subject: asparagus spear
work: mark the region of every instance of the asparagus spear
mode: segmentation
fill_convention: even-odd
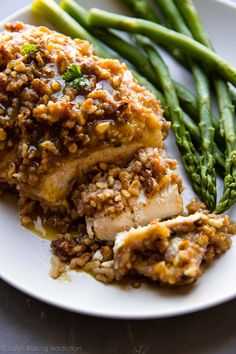
[[[138,17],[143,18],[145,17],[147,20],[155,22],[160,23],[161,21],[155,12],[155,10],[150,6],[146,0],[123,0],[123,1]]]
[[[190,0],[174,0],[180,11],[183,17],[191,31],[195,39],[199,42],[212,49],[213,49],[213,46],[210,39],[201,22],[196,9],[192,1]]]
[[[225,169],[224,188],[224,192],[222,197],[215,211],[217,213],[222,213],[228,209],[235,204],[236,200],[236,129],[234,119],[234,108],[232,105],[227,107],[222,107],[222,111],[224,108],[224,117],[223,121],[225,137],[226,145],[226,150],[225,154],[226,156]],[[225,89],[225,83],[219,80],[218,85],[222,86],[218,91],[221,95],[222,101],[226,103],[231,101],[231,99],[229,91]]]
[[[215,147],[214,140],[215,130],[213,126],[212,113],[210,88],[209,81],[203,69],[191,59],[189,61],[189,65],[192,71],[194,77],[198,98],[198,102],[200,123],[199,123],[201,134],[202,145],[200,161],[200,168],[203,199],[209,209],[214,211],[216,204],[216,197],[217,193],[216,189],[215,152]],[[160,8],[171,27],[175,30],[180,32],[189,37],[192,38],[192,34],[184,21],[173,0],[156,0],[157,4]]]
[[[228,84],[219,78],[214,80],[216,92],[219,104],[220,118],[220,127],[221,135],[225,138],[226,146],[226,166],[224,184],[224,193],[216,209],[216,212],[221,213],[225,211],[236,202],[236,135],[235,137],[236,129],[234,121],[234,108]],[[175,0],[177,5],[179,8],[190,28],[195,38],[200,42],[211,49],[214,50],[212,43],[201,22],[196,9],[192,1],[190,0]]]
[[[189,132],[193,141],[194,145],[198,151],[201,151],[201,137],[198,126],[194,123],[192,119],[185,113],[183,113],[184,124],[186,128]],[[218,147],[219,146],[216,146],[215,155],[217,164],[220,169],[220,171],[224,172],[225,164],[225,157],[224,155]],[[162,104],[164,108],[165,107],[164,102],[164,100]]]
[[[200,161],[201,180],[203,191],[203,199],[209,209],[213,211],[216,206],[217,195],[216,182],[216,175],[215,166],[216,162],[215,155],[215,145],[214,140],[215,130],[213,126],[212,120],[211,109],[211,104],[209,99],[210,91],[209,82],[206,78],[202,71],[198,66],[194,66],[193,72],[198,93],[199,93],[199,101],[200,121],[199,125],[201,133],[201,139],[202,145]]]
[[[91,35],[81,26],[72,18],[65,12],[52,0],[35,0],[32,5],[33,12],[44,17],[44,19],[50,23],[54,26],[60,31],[73,38],[78,37],[82,39],[87,40],[93,45],[96,53],[100,56],[105,58],[106,56],[105,50],[104,50],[102,45],[98,45],[98,41]]]
[[[236,105],[236,88],[231,85],[228,85],[228,89],[229,89],[232,102],[235,107]]]
[[[187,54],[208,65],[209,69],[220,72],[222,77],[223,77],[234,85],[236,85],[236,69],[231,66],[228,62],[198,42],[184,35],[175,32],[155,23],[148,21],[120,15],[94,8],[89,11],[89,22],[91,25],[103,27],[109,27],[133,33],[139,33],[147,36],[159,43],[167,43],[182,50]]]

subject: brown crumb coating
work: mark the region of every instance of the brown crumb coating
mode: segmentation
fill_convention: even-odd
[[[158,102],[154,96],[143,87],[139,86],[125,65],[116,60],[102,59],[93,55],[93,48],[87,41],[70,38],[44,27],[36,27],[20,23],[6,24],[6,30],[0,34],[0,92],[0,151],[9,151],[18,141],[18,158],[19,162],[15,172],[15,177],[22,183],[26,182],[33,186],[39,182],[40,175],[45,174],[62,156],[73,155],[88,148],[105,145],[117,146],[142,139],[146,133],[152,147],[159,140],[158,132],[165,136],[169,127],[162,115],[162,111]],[[90,83],[84,88],[73,87],[63,79],[63,75],[72,64],[77,64]],[[24,53],[25,44],[34,46],[35,51]]]

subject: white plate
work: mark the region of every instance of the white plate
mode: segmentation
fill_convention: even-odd
[[[4,200],[0,199],[0,237],[1,241],[0,256],[0,277],[15,287],[30,295],[48,303],[77,312],[99,316],[119,318],[157,318],[178,315],[204,309],[236,297],[236,279],[235,275],[236,263],[236,248],[235,241],[231,250],[217,260],[196,284],[188,288],[176,289],[161,289],[156,286],[149,287],[145,285],[137,290],[131,288],[125,289],[118,286],[107,286],[96,281],[91,277],[83,273],[69,272],[69,279],[53,281],[48,275],[50,266],[50,247],[49,242],[39,238],[20,226],[15,201]],[[236,31],[236,7],[231,2],[208,0],[195,0],[196,4],[218,52],[231,62],[236,68],[236,47],[233,42],[233,35]],[[14,14],[4,22],[10,21],[21,20],[27,23],[39,25],[44,23],[41,19],[33,17],[29,7]],[[87,7],[94,6],[102,7],[106,9],[119,11],[119,0],[83,0]],[[191,77],[167,57],[173,76],[186,84],[192,85]],[[167,145],[170,156],[180,159],[173,138],[169,137]],[[180,168],[187,191],[185,191],[185,199],[189,200],[193,195],[188,181],[181,168]],[[236,207],[230,213],[236,220]],[[221,182],[218,190],[222,189]]]

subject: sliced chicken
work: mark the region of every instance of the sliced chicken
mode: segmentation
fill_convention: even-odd
[[[146,225],[155,218],[161,219],[166,218],[180,214],[183,208],[182,200],[180,195],[181,187],[181,181],[173,171],[176,167],[176,162],[167,158],[163,150],[148,148],[139,151],[127,167],[119,168],[112,166],[107,166],[105,171],[100,169],[95,170],[95,175],[90,183],[79,187],[74,193],[72,198],[77,208],[79,214],[86,217],[87,231],[90,236],[102,240],[106,240],[114,241],[115,236],[118,232],[127,230],[140,225]]]
[[[202,273],[204,263],[210,263],[218,255],[226,251],[231,246],[231,240],[230,236],[236,232],[236,226],[231,224],[228,216],[220,216],[213,214],[207,214],[203,212],[198,212],[188,216],[179,216],[171,220],[161,222],[155,221],[144,227],[132,228],[131,231],[119,233],[116,237],[114,248],[114,261],[115,275],[117,280],[121,280],[126,274],[137,274],[165,284],[174,285],[182,285],[194,282]]]
[[[106,215],[103,211],[95,213],[93,217],[86,217],[87,231],[91,237],[95,237],[100,240],[113,241],[115,240],[116,234],[122,231],[126,231],[133,227],[143,226],[148,224],[152,219],[163,219],[178,215],[183,211],[183,204],[178,187],[177,185],[170,185],[158,193],[154,194],[152,197],[143,199],[140,195],[132,200],[133,208],[126,210],[119,215],[115,216]],[[141,190],[140,194],[144,194],[143,190]]]

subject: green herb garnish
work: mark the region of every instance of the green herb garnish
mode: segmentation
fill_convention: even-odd
[[[80,66],[76,64],[72,64],[62,76],[63,80],[64,80],[69,83],[70,86],[77,89],[81,91],[90,86],[90,82],[87,75],[83,75],[81,70]]]
[[[21,51],[23,55],[28,55],[34,53],[38,51],[38,46],[33,44],[28,44],[30,43],[26,44],[22,47]]]
[[[76,79],[71,82],[70,85],[71,86],[80,90],[84,90],[86,87],[90,86],[90,82],[88,78],[84,75],[83,77],[79,78]]]
[[[62,75],[63,80],[67,81],[65,82],[70,82],[78,78],[81,78],[82,76],[82,72],[80,66],[76,64],[71,64],[73,65],[70,65],[66,72]]]

